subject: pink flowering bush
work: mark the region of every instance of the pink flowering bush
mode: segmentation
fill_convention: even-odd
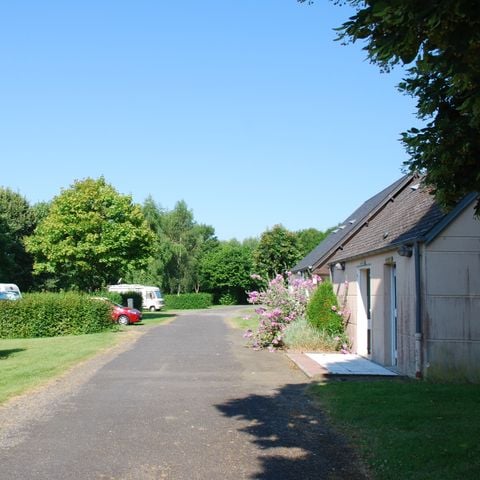
[[[271,352],[284,346],[284,332],[288,325],[295,320],[304,316],[307,304],[312,293],[321,279],[316,276],[306,280],[287,273],[286,277],[278,275],[269,282],[265,290],[248,292],[248,301],[255,305],[262,305],[255,310],[259,320],[259,326],[256,332],[248,329],[244,336],[250,340],[254,348],[268,348]]]

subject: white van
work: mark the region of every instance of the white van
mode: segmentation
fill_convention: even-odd
[[[133,291],[137,292],[142,294],[143,302],[143,308],[152,311],[158,311],[162,309],[164,305],[164,301],[161,292],[159,288],[154,286],[148,286],[136,284],[119,284],[107,286],[109,292],[125,293]]]
[[[16,284],[8,283],[0,283],[0,293],[3,293],[2,297],[8,299],[13,300],[17,300],[22,298],[22,296],[19,288]]]

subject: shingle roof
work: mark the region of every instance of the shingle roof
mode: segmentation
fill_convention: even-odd
[[[427,234],[435,229],[442,222],[446,224],[476,198],[475,194],[471,195],[458,205],[462,207],[449,213],[440,208],[431,192],[427,188],[420,185],[418,180],[414,180],[410,184],[405,186],[388,202],[384,206],[372,220],[365,223],[352,239],[340,249],[329,259],[329,263],[334,263],[370,254],[376,251],[386,250],[406,244],[411,244],[415,241],[424,241]]]
[[[292,272],[298,272],[308,270],[311,266],[312,270],[325,264],[338,247],[353,235],[369,217],[375,213],[382,205],[404,185],[411,181],[413,177],[408,175],[401,178],[389,186],[366,201],[346,219],[312,251],[293,267]]]

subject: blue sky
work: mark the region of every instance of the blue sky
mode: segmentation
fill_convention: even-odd
[[[314,227],[323,230],[345,219],[359,204],[401,176],[401,165],[407,157],[399,141],[400,132],[418,123],[414,115],[414,101],[395,90],[402,73],[380,74],[377,67],[368,63],[360,46],[343,46],[334,41],[334,29],[349,17],[351,10],[320,0],[310,6],[291,0],[185,0],[180,2],[163,0],[84,0],[80,2],[20,0],[0,4],[0,185],[18,191],[32,203],[51,199],[78,179],[103,176],[122,193],[129,194],[140,204],[149,194],[164,208],[171,209],[178,200],[185,200],[198,222],[212,225],[220,239],[252,237],[279,223],[292,230]]]

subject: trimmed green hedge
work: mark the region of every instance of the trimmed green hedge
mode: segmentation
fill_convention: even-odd
[[[101,332],[105,330],[118,328],[112,321],[110,307],[107,303],[92,299],[86,295],[69,292],[67,293],[45,293],[25,294],[21,300],[13,301],[0,301],[0,338],[18,338],[49,337],[67,335],[76,335]]]
[[[166,308],[171,309],[203,309],[212,306],[213,302],[213,295],[209,293],[188,293],[179,295],[171,294],[167,294],[163,295],[164,300]]]

